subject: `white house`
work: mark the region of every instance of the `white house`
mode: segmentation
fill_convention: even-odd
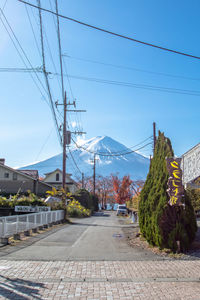
[[[49,184],[57,188],[61,188],[62,186],[62,180],[63,176],[62,175],[62,171],[59,169],[57,169],[53,171],[45,174],[44,182]],[[66,186],[69,190],[69,192],[73,193],[77,191],[78,189],[78,185],[71,177],[72,174],[70,174],[66,173]]]

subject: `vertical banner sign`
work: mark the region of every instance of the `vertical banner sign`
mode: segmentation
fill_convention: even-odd
[[[167,192],[170,198],[169,203],[172,206],[176,205],[177,206],[183,205],[181,201],[184,193],[184,188],[182,184],[182,171],[180,167],[181,163],[181,158],[166,158],[168,173],[169,171],[168,188]]]

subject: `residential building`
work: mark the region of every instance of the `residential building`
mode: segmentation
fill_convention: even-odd
[[[29,190],[39,196],[44,196],[48,190],[52,190],[52,186],[40,180],[39,181],[38,172],[35,170],[24,170],[22,171],[16,170],[10,167],[5,165],[5,159],[0,159],[0,194],[7,195],[19,193],[26,193],[28,189]]]
[[[187,184],[193,183],[200,175],[200,143],[199,143],[192,148],[182,155],[182,161],[181,165],[183,173],[183,182],[185,186],[185,187],[189,185]]]
[[[62,188],[62,178],[63,180],[62,171],[59,169],[57,169],[53,171],[45,174],[44,182],[45,182],[55,187],[56,188]],[[78,185],[71,177],[72,174],[70,174],[66,173],[66,186],[69,190],[69,192],[73,193],[77,191],[78,189]]]

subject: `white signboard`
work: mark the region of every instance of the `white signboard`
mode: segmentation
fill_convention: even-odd
[[[50,211],[51,209],[50,207],[44,206],[34,206],[36,207],[30,206],[15,206],[15,212],[41,212]]]
[[[183,183],[185,184],[190,182],[200,176],[200,143],[194,147],[183,155],[182,158],[182,162],[181,166],[183,171]]]

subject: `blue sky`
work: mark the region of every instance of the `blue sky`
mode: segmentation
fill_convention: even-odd
[[[87,132],[86,139],[96,136],[107,135],[130,147],[152,135],[152,122],[156,122],[158,128],[170,138],[176,155],[179,156],[199,142],[200,108],[200,97],[196,96],[135,88],[88,81],[65,77],[65,87],[69,100],[77,99],[77,108],[88,110],[80,115],[72,114],[68,117],[70,127],[75,126]],[[102,33],[65,20],[60,20],[61,31],[62,53],[69,56],[64,58],[68,75],[94,78],[138,84],[188,90],[200,91],[200,61],[190,58],[165,52]],[[59,0],[59,10],[61,14],[116,32],[141,40],[195,55],[200,56],[200,45],[197,30],[200,26],[199,12],[200,8],[200,2],[193,0],[192,3],[185,0],[172,1],[146,0],[141,1],[131,0],[124,1],[118,0]],[[0,156],[6,158],[7,164],[14,167],[19,166],[47,158],[61,151],[54,124],[51,111],[48,105],[48,98],[45,91],[41,94],[28,73],[0,72],[1,91],[0,96],[1,115],[0,120]],[[28,15],[24,4],[20,3],[16,0],[0,0],[0,8],[6,2],[4,13],[33,67],[38,67],[42,65],[29,20],[30,17],[39,47],[40,41],[37,10],[27,7]],[[45,43],[46,69],[52,73],[60,72],[59,66],[57,40],[53,17],[47,13],[42,13],[46,36]],[[0,68],[7,68],[12,67],[21,68],[25,67],[3,25],[0,21]],[[54,101],[62,101],[58,75],[52,74],[49,78]],[[55,6],[53,0],[41,0],[42,6],[50,9]],[[141,151],[146,155],[151,154],[151,146]],[[84,60],[91,60],[113,65],[96,64]],[[51,59],[49,48],[51,49],[53,60],[56,67],[55,72]],[[62,120],[61,110],[58,114],[60,124]],[[39,78],[44,83],[43,75],[38,73]],[[35,0],[29,0],[30,3],[36,4]],[[33,73],[36,83],[40,84]],[[71,85],[72,94],[70,90],[69,80]],[[116,67],[117,64],[124,68]],[[160,75],[154,73],[165,73]]]

